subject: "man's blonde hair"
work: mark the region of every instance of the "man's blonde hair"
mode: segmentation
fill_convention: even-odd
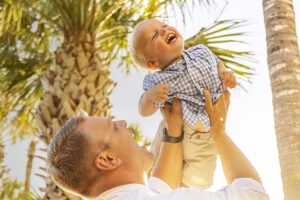
[[[85,138],[83,134],[83,130],[78,128],[81,123],[86,120],[88,116],[82,109],[78,114],[69,119],[60,129],[56,134],[53,139],[50,145],[47,155],[47,169],[51,177],[57,185],[65,189],[73,191],[84,191],[88,185],[86,182],[87,180],[87,170],[85,166],[85,162],[84,155],[87,151],[86,150],[88,142],[86,136]]]

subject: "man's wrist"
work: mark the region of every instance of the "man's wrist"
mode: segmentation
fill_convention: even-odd
[[[168,133],[167,129],[165,128],[164,127],[163,132],[162,142],[173,143],[178,143],[182,142],[182,141],[184,137],[184,134],[182,129],[181,134],[180,136],[170,136]]]
[[[183,131],[183,126],[176,127],[172,126],[172,127],[169,126],[167,127],[168,135],[172,137],[177,137],[181,136],[181,135]]]
[[[226,133],[224,129],[213,129],[215,128],[212,129],[211,128],[209,132],[210,134],[213,139],[214,140],[219,137],[221,137],[221,135],[226,135]]]

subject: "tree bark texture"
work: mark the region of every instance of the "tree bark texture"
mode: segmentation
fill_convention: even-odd
[[[267,48],[269,72],[273,98],[273,107],[274,111],[275,127],[281,172],[285,200],[300,200],[300,59],[295,24],[295,16],[292,0],[263,0],[263,4],[266,32]]]
[[[24,195],[25,199],[28,199],[28,194],[30,190],[30,182],[32,167],[33,160],[36,148],[37,141],[36,143],[35,139],[32,139],[31,143],[30,143],[27,156],[28,158],[26,169],[26,174],[24,190]]]
[[[46,76],[42,81],[45,92],[38,107],[38,111],[35,116],[37,123],[39,136],[48,146],[56,132],[66,121],[81,109],[85,110],[89,115],[94,116],[111,117],[109,111],[111,106],[109,97],[115,85],[115,83],[109,78],[110,74],[108,67],[105,63],[105,58],[102,59],[100,53],[95,47],[95,37],[88,33],[83,31],[75,34],[65,39],[64,43],[55,51],[56,58],[53,67],[46,72]],[[44,199],[78,199],[67,193],[61,191],[49,177],[46,181],[47,185],[45,192],[46,194]]]

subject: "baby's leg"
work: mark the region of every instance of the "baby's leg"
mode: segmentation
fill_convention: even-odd
[[[184,125],[183,155],[183,173],[182,177],[181,186],[186,187],[208,188],[212,185],[213,181],[213,176],[216,166],[217,153],[215,145],[212,140],[209,133],[205,133],[195,130],[188,126]],[[162,140],[163,128],[166,128],[166,124],[164,120],[160,123],[155,137],[152,142],[151,151],[155,157],[154,165],[155,165],[161,148]]]
[[[213,177],[216,166],[217,152],[215,145],[209,133],[197,131],[185,125],[184,128],[183,154],[183,172],[182,183],[190,187],[202,188],[205,189],[211,187],[213,183]]]

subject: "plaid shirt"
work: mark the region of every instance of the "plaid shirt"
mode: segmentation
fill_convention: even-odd
[[[222,82],[219,77],[217,66],[220,60],[204,45],[198,45],[183,51],[182,58],[175,61],[168,66],[162,71],[158,71],[145,76],[143,84],[143,88],[145,92],[158,84],[168,84],[172,87],[169,90],[167,102],[172,103],[172,99],[175,97],[181,99],[183,118],[187,123],[193,127],[194,127],[199,119],[207,130],[211,129],[208,115],[204,107],[206,100],[203,96],[204,89],[207,89],[211,95],[213,103],[215,103],[222,93]],[[165,103],[156,103],[154,104],[159,107],[163,107]]]

